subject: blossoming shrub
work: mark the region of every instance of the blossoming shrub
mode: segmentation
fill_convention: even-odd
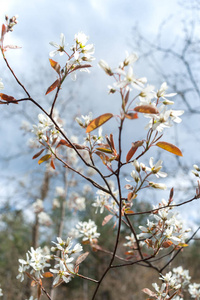
[[[80,144],[75,137],[69,137],[63,128],[63,123],[55,106],[59,107],[58,99],[60,90],[68,76],[74,81],[77,76],[77,71],[89,72],[90,64],[94,59],[94,45],[87,43],[89,38],[82,31],[75,35],[73,44],[70,48],[65,45],[65,38],[63,32],[60,37],[60,44],[53,42],[49,44],[57,49],[50,52],[50,57],[60,54],[66,57],[66,61],[62,66],[51,58],[50,65],[55,72],[55,81],[46,89],[46,95],[50,93],[54,96],[48,112],[33,98],[12,69],[6,57],[6,51],[10,49],[17,49],[17,46],[4,45],[4,38],[17,22],[16,17],[10,19],[6,16],[6,24],[2,24],[1,43],[1,51],[6,65],[23,90],[26,96],[19,99],[0,92],[1,104],[18,104],[25,101],[35,105],[42,111],[38,116],[38,124],[33,126],[32,133],[35,139],[31,141],[32,148],[37,148],[37,153],[33,155],[33,159],[38,159],[38,164],[47,163],[54,170],[58,163],[84,180],[91,186],[96,189],[96,199],[90,204],[94,209],[94,213],[107,213],[102,222],[102,226],[107,224],[116,229],[113,233],[115,240],[112,251],[105,249],[103,241],[99,242],[100,233],[94,221],[90,219],[80,222],[64,236],[69,236],[66,240],[59,236],[50,251],[39,247],[35,250],[32,246],[24,259],[20,258],[19,275],[17,276],[22,282],[27,275],[32,281],[32,286],[37,286],[37,300],[43,294],[49,299],[55,298],[54,289],[63,283],[67,284],[72,278],[80,277],[95,284],[92,299],[95,299],[100,286],[108,272],[112,269],[138,264],[142,267],[152,268],[159,274],[162,284],[153,283],[154,292],[147,288],[143,290],[150,297],[154,299],[182,299],[186,288],[191,298],[199,299],[199,284],[191,283],[189,273],[181,267],[174,269],[166,274],[165,269],[188,244],[194,235],[189,236],[190,229],[186,228],[175,210],[176,205],[173,198],[173,187],[167,200],[162,199],[158,205],[153,204],[153,208],[148,211],[135,211],[135,203],[144,189],[156,189],[167,190],[166,184],[159,180],[165,178],[168,174],[162,171],[162,160],[155,162],[152,156],[149,161],[149,166],[144,163],[145,154],[154,146],[169,152],[173,155],[182,156],[181,149],[163,139],[164,130],[169,129],[175,123],[181,123],[182,110],[174,110],[170,107],[175,103],[170,99],[176,94],[167,92],[168,87],[165,81],[157,91],[144,77],[138,79],[133,72],[133,65],[137,59],[137,54],[127,54],[125,59],[115,68],[111,68],[107,62],[100,60],[99,65],[107,75],[113,78],[113,85],[109,86],[109,93],[118,95],[122,101],[118,116],[109,111],[93,119],[92,114],[76,118],[77,123],[83,129],[84,142]],[[83,251],[85,244],[90,245],[96,256],[99,251],[110,257],[107,267],[103,269],[100,278],[92,278],[80,273],[79,267],[87,257],[89,253]],[[141,114],[149,121],[144,126],[148,133],[138,142],[131,136],[132,144],[124,159],[122,139],[124,134],[124,123],[128,120],[135,123]],[[33,209],[37,216],[40,224],[51,223],[51,220],[44,211],[43,202],[39,199],[33,204]],[[74,190],[69,207],[75,210],[87,210],[84,197],[79,197]],[[108,135],[103,135],[102,126],[114,118],[119,131],[114,136],[111,131]],[[61,206],[59,199],[64,199],[66,193],[61,188],[57,188],[57,197],[53,202],[54,208]],[[140,215],[146,216],[146,227],[134,222],[134,217]],[[43,284],[43,278],[52,279],[52,289],[48,293]],[[198,184],[194,197],[180,204],[185,204],[200,197],[200,185]],[[120,240],[124,240],[124,255],[118,255]],[[126,168],[132,166],[132,170],[125,183],[124,176]],[[195,165],[194,175],[199,177],[199,167]],[[0,90],[4,89],[4,85],[0,81]],[[78,161],[85,167],[79,169]],[[124,231],[129,232],[127,236],[122,235]],[[98,128],[98,134],[92,133]]]

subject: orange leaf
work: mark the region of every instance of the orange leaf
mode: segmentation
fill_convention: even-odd
[[[138,118],[138,114],[136,113],[127,113],[129,114],[124,114],[124,116],[128,119],[132,119],[130,120],[137,119]]]
[[[37,281],[33,280],[31,282],[31,286],[33,287],[37,286],[38,282],[37,284]]]
[[[57,87],[60,85],[60,79],[57,79],[47,90],[45,95],[46,95],[51,92]]]
[[[54,169],[55,169],[55,165],[53,159],[51,159],[51,161],[50,166]]]
[[[162,245],[164,248],[168,248],[174,243],[172,241],[168,240],[167,240],[163,242]]]
[[[92,131],[100,126],[106,122],[113,117],[113,114],[109,113],[105,113],[107,114],[104,114],[98,117],[90,122],[86,129],[86,133],[88,133]]]
[[[2,93],[0,93],[0,97],[1,99],[6,101],[9,102],[13,102],[17,104],[18,104],[17,100],[13,97]]]
[[[131,201],[134,194],[134,192],[132,191],[128,193],[127,200],[130,201]]]
[[[62,139],[63,140],[60,140],[56,147],[57,148],[61,146],[62,145],[66,146],[70,148],[74,148],[70,145],[72,144],[70,144],[66,141]],[[87,149],[88,147],[84,145],[80,145],[75,143],[72,143],[75,148],[79,150]]]
[[[178,156],[183,156],[181,150],[177,147],[174,145],[173,144],[161,141],[157,143],[156,142],[156,146],[157,146],[165,150],[174,154]]]
[[[102,223],[102,226],[106,225],[111,219],[111,218],[114,216],[110,214],[108,215],[107,215],[104,219]]]
[[[53,274],[50,272],[44,272],[46,273],[42,274],[43,277],[48,278],[53,277]]]
[[[110,134],[110,141],[112,149],[115,149],[114,141],[113,136],[113,134]]]
[[[134,214],[134,211],[132,210],[125,210],[125,213],[128,214]]]
[[[95,151],[95,154],[99,156],[101,159],[104,165],[106,165],[109,160],[109,157],[103,153],[99,151]]]
[[[142,146],[143,142],[144,141],[137,141],[134,143],[132,143],[132,147],[131,148],[127,154],[126,158],[126,162],[128,163],[135,153],[138,148],[138,147]]]
[[[126,158],[126,162],[128,163],[135,153],[138,148],[139,147],[131,147],[131,148],[127,154]]]
[[[134,111],[142,113],[154,114],[158,114],[159,112],[157,108],[158,107],[155,107],[151,105],[139,105],[141,106],[136,106],[134,109]]]
[[[6,34],[7,28],[4,23],[3,25],[2,23],[2,27],[1,38],[1,43],[3,43],[4,35]]]
[[[43,156],[38,162],[38,164],[40,164],[44,162],[45,161],[49,160],[51,158],[51,154],[47,154]]]
[[[59,63],[51,59],[49,59],[51,66],[58,74],[59,76],[60,74],[60,69],[61,67]]]
[[[40,156],[45,149],[43,149],[41,150],[32,157],[32,159],[34,159]]]

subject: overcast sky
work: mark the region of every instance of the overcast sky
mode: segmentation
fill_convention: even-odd
[[[90,36],[90,41],[95,44],[97,61],[102,58],[113,63],[120,61],[128,47],[128,42],[134,38],[132,35],[132,28],[137,22],[148,37],[155,35],[162,21],[179,9],[176,0],[131,0],[59,0],[55,1],[49,0],[1,0],[1,23],[4,19],[4,15],[19,15],[19,23],[12,38],[19,43],[23,48],[18,55],[24,56],[24,60],[29,59],[35,55],[40,59],[47,55],[50,50],[49,41],[55,41],[59,42],[59,36],[62,31],[65,34],[67,43],[71,44],[75,33],[82,31]]]

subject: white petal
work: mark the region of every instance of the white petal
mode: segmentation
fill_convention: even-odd
[[[58,43],[53,42],[49,42],[49,44],[57,48],[61,47],[57,44]]]

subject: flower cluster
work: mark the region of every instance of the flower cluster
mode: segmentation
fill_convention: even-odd
[[[89,112],[89,114],[84,116],[83,114],[81,117],[83,119],[81,119],[78,117],[76,117],[75,121],[81,126],[79,127],[86,128],[92,120],[93,117],[92,112]]]
[[[86,221],[82,222],[77,222],[79,223],[75,226],[77,227],[71,230],[70,235],[76,238],[82,238],[82,241],[85,243],[92,243],[98,239],[100,235],[101,234],[97,232],[97,226],[94,221],[90,220],[87,222]]]
[[[51,260],[55,260],[56,263],[54,267],[49,269],[50,273],[57,274],[53,282],[53,286],[57,286],[63,282],[68,283],[76,272],[74,268],[73,262],[78,253],[82,251],[83,249],[81,245],[77,243],[77,244],[73,245],[71,237],[64,241],[59,237],[57,237],[57,242],[53,242],[54,246],[50,250],[55,254],[50,255],[45,253],[45,249],[41,249],[40,247],[35,250],[31,247],[30,251],[26,255],[26,260],[22,259],[19,259],[20,266],[19,267],[19,273],[17,277],[20,281],[24,281],[24,273],[30,270],[29,272],[30,277],[37,281],[45,276],[44,269],[51,266],[49,262]]]
[[[152,291],[148,289],[144,289],[143,291],[154,299],[157,299],[162,300],[170,298],[171,299],[179,300],[183,300],[184,298],[184,293],[188,290],[189,293],[191,297],[195,299],[199,299],[200,295],[200,284],[195,283],[191,284],[190,282],[191,278],[189,275],[189,271],[182,268],[182,266],[180,266],[176,268],[173,268],[173,270],[169,272],[164,275],[160,274],[160,278],[163,282],[161,286],[160,287],[157,283],[153,283],[152,285],[155,290],[155,292]]]
[[[134,188],[132,185],[128,184],[125,187],[129,190],[133,190],[133,195],[135,195],[137,193],[138,189],[142,187],[146,181],[147,185],[148,186],[159,189],[166,189],[166,184],[156,183],[147,180],[150,175],[155,175],[157,178],[162,177],[164,177],[163,178],[167,176],[167,173],[160,171],[162,168],[162,162],[160,159],[155,165],[153,162],[153,157],[151,157],[149,161],[149,163],[150,167],[146,166],[142,163],[140,163],[136,160],[133,161],[132,165],[134,166],[135,170],[132,171],[130,175],[134,180],[136,184]],[[126,180],[126,181],[131,182],[131,180],[127,179]],[[139,182],[140,184],[138,188],[138,186]],[[145,174],[145,176],[142,175]]]
[[[64,241],[59,237],[57,237],[57,242],[52,242],[56,245],[50,249],[52,250],[50,251],[55,252],[60,251],[61,255],[61,257],[56,255],[53,256],[56,261],[59,262],[53,267],[55,268],[50,268],[50,272],[51,272],[57,275],[56,276],[53,282],[53,286],[57,286],[63,282],[68,283],[72,278],[75,273],[74,270],[74,266],[72,262],[73,262],[75,258],[74,254],[75,255],[83,250],[82,246],[80,244],[76,244],[73,246],[72,240],[73,239],[69,238],[65,241]]]
[[[191,296],[191,298],[199,300],[200,298],[200,284],[194,283],[192,284],[190,284],[188,290],[188,291]]]
[[[68,206],[69,208],[74,210],[77,211],[84,211],[86,208],[85,199],[86,201],[85,197],[81,197],[78,193],[74,192],[72,192],[70,196]]]
[[[165,93],[168,88],[166,81],[163,83],[160,88],[157,92],[154,90],[154,86],[148,84],[145,86],[147,82],[147,78],[137,78],[134,74],[132,65],[137,59],[137,55],[133,53],[128,55],[124,61],[120,63],[118,68],[112,69],[106,62],[102,60],[99,62],[99,66],[104,70],[107,75],[114,77],[115,81],[113,86],[109,86],[109,93],[115,93],[116,91],[120,93],[124,93],[130,91],[134,88],[139,91],[138,95],[133,99],[135,100],[138,96],[139,100],[136,104],[136,108],[142,106],[143,108],[141,111],[145,117],[150,118],[150,120],[145,129],[152,129],[152,131],[162,132],[164,128],[168,128],[172,126],[173,122],[178,123],[182,122],[180,116],[185,112],[182,110],[177,110],[167,109],[167,105],[171,105],[175,102],[167,99],[176,95],[175,93]],[[129,108],[133,100],[128,104],[127,100],[124,100],[123,106],[125,112],[131,111]],[[128,109],[129,110],[125,109],[127,104]],[[128,68],[126,71],[126,66]]]
[[[96,196],[97,195],[94,203],[92,203],[92,207],[93,205],[96,209],[95,213],[99,212],[98,211],[98,209],[100,209],[100,213],[101,215],[104,211],[104,208],[107,207],[107,209],[108,209],[115,214],[116,213],[118,212],[118,207],[115,200],[111,196],[111,194],[109,194],[101,190],[99,190],[96,192]],[[111,180],[109,183],[111,190],[111,191],[115,198],[116,196],[117,198],[118,192],[114,187],[114,184]]]
[[[39,122],[38,125],[33,125],[33,132],[36,136],[36,139],[41,142],[43,141],[47,142],[48,140],[51,142],[59,137],[60,133],[59,132],[56,128],[53,122],[47,116],[43,114],[39,114],[38,117]],[[62,122],[60,122],[59,126],[61,129],[62,125]],[[54,120],[56,121],[55,117]]]
[[[103,140],[102,131],[102,127],[99,127],[98,132],[98,136],[96,135],[87,134],[86,138],[85,139],[85,144],[89,143],[88,144],[93,148],[97,143],[99,145]],[[93,116],[91,112],[88,113],[90,114],[83,116],[85,115],[81,115],[81,118],[77,117],[76,116],[76,121],[79,125],[81,128],[85,128],[89,125],[93,118]]]
[[[144,114],[145,117],[150,118],[150,120],[145,129],[149,129],[150,128],[153,130],[157,130],[158,132],[162,132],[164,128],[168,128],[172,126],[173,125],[172,121],[176,123],[180,123],[182,121],[180,117],[184,112],[183,110],[175,110],[169,109],[168,111],[166,105],[161,105],[158,109],[158,113],[156,114]]]
[[[13,18],[8,19],[10,18],[6,15],[5,17],[7,29],[7,32],[10,32],[8,31],[12,32],[13,30],[13,26],[17,24],[18,23],[17,19],[18,17],[17,15],[12,17]]]
[[[147,245],[155,251],[159,251],[162,247],[167,248],[172,245],[177,246],[186,246],[185,241],[187,234],[191,229],[184,230],[183,226],[183,222],[177,218],[178,213],[174,213],[172,207],[169,207],[169,203],[168,203],[163,199],[161,203],[160,202],[158,206],[154,206],[154,213],[152,214],[154,221],[147,220],[147,226],[138,226],[142,232],[138,236],[139,239],[144,240]]]
[[[63,187],[59,186],[57,186],[56,189],[56,196],[60,198],[65,198],[66,196],[66,192]]]
[[[50,217],[47,213],[43,211],[44,209],[43,201],[41,199],[37,199],[33,204],[32,206],[35,214],[37,214],[39,223],[41,225],[48,226],[52,225],[52,221]]]
[[[107,75],[111,76],[115,75],[116,81],[113,85],[113,87],[109,85],[109,91],[110,93],[114,93],[117,89],[121,89],[124,88],[127,90],[131,90],[131,87],[133,87],[141,90],[143,86],[146,82],[146,78],[136,78],[133,72],[133,67],[130,65],[133,64],[137,59],[137,55],[133,53],[129,55],[127,52],[127,55],[124,61],[120,63],[118,68],[114,69],[111,68],[104,60],[100,60],[99,62],[99,66],[104,70]],[[128,70],[124,69],[128,66],[129,66]]]
[[[90,67],[90,65],[85,65],[85,62],[90,62],[94,60],[94,59],[93,55],[95,50],[93,44],[87,44],[89,37],[82,32],[77,33],[79,34],[75,34],[74,41],[75,39],[75,44],[70,47],[70,49],[72,53],[73,54],[69,55],[66,49],[65,41],[65,37],[63,33],[61,33],[60,38],[60,45],[54,42],[50,42],[50,45],[56,48],[56,50],[54,50],[49,53],[50,57],[52,57],[59,53],[61,56],[65,54],[69,57],[64,68],[63,71],[66,75],[71,73],[72,79],[72,80],[76,80],[76,75],[75,71],[76,69],[80,69],[80,71],[84,71],[89,72],[88,67]]]
[[[24,279],[24,272],[26,272],[31,269],[30,274],[33,274],[34,278],[38,279],[41,278],[45,268],[48,267],[50,267],[50,264],[48,262],[50,258],[50,256],[48,255],[44,255],[43,251],[40,247],[35,250],[34,249],[32,246],[30,250],[26,254],[26,260],[22,259],[19,259],[19,264],[20,262],[19,269],[19,273],[17,277],[17,279],[20,279],[21,283]]]

